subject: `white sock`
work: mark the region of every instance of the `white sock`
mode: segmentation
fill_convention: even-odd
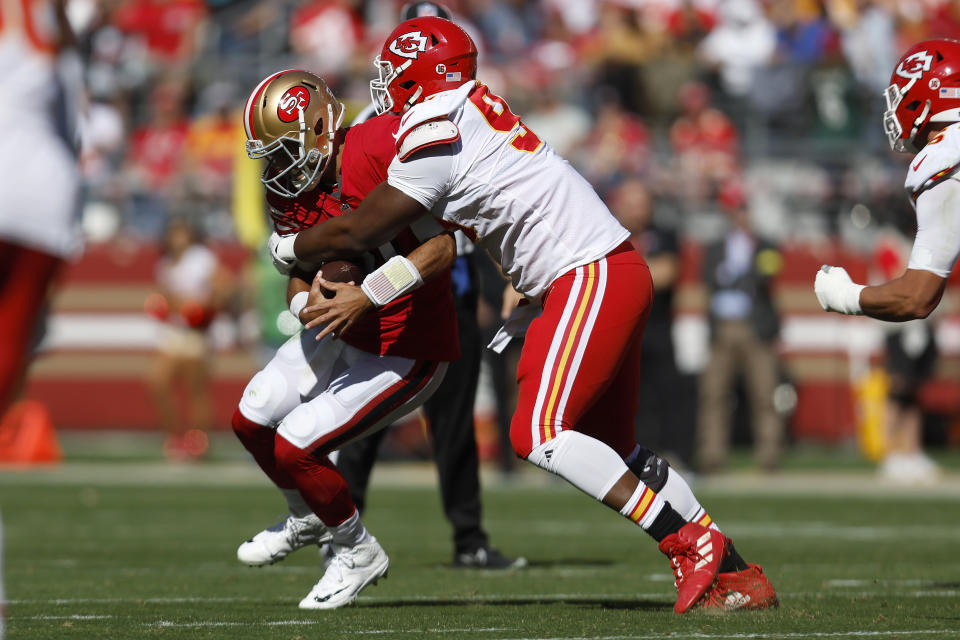
[[[674,467],[668,467],[666,480],[658,495],[665,501],[687,521],[696,523],[720,531],[717,526],[699,502],[689,485],[679,472]],[[624,460],[625,464],[629,464],[637,460],[643,448],[637,445],[631,453]]]
[[[294,516],[298,518],[302,518],[312,513],[312,509],[307,504],[298,489],[280,489],[288,505],[289,512]]]
[[[349,518],[339,525],[328,527],[333,537],[332,541],[335,545],[351,547],[371,541],[374,537],[367,531],[360,518],[359,513],[356,509]]]
[[[562,431],[554,439],[535,448],[527,458],[531,462],[563,478],[598,501],[603,499],[613,486],[629,469],[617,453],[611,448],[599,440],[575,431]],[[640,500],[646,501],[635,521],[642,520],[639,524],[646,529],[660,512],[664,505],[663,499],[641,483],[634,495],[620,511],[629,518],[634,513]],[[647,492],[648,498],[644,497],[643,489]],[[623,511],[632,505],[631,510]]]
[[[666,501],[687,521],[696,523],[720,531],[718,527],[699,502],[689,485],[677,470],[671,467],[668,471],[667,479],[659,494]]]

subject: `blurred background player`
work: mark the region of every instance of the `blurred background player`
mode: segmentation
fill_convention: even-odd
[[[707,246],[703,266],[703,280],[707,288],[711,337],[710,356],[700,382],[700,395],[697,456],[701,470],[710,474],[725,467],[731,444],[731,434],[738,378],[743,378],[753,432],[756,464],[763,469],[770,472],[778,468],[783,448],[783,424],[774,407],[774,392],[778,379],[778,363],[776,342],[779,332],[779,320],[772,296],[772,280],[780,270],[782,259],[774,247],[755,233],[739,186],[727,184],[721,198],[728,217],[728,226],[721,239]]]
[[[474,419],[474,410],[482,352],[481,335],[477,320],[479,284],[472,243],[459,230],[456,234],[458,256],[452,271],[453,298],[456,309],[460,350],[460,359],[451,362],[439,390],[425,402],[424,409],[428,422],[437,470],[443,511],[453,528],[454,566],[493,569],[517,568],[526,564],[526,559],[505,556],[491,544],[481,524],[482,505],[480,491],[479,464]],[[335,462],[350,486],[351,495],[359,510],[363,511],[372,468],[387,430],[383,430],[339,449]],[[405,5],[401,11],[401,21],[424,16],[431,16],[450,19],[451,15],[447,7],[431,2],[417,2]],[[372,103],[357,116],[357,123],[377,115]],[[381,181],[386,179],[384,162]]]
[[[0,111],[0,120],[6,132],[0,143],[0,331],[4,336],[0,343],[0,418],[7,410],[19,392],[31,352],[38,342],[48,290],[66,259],[79,251],[81,244],[78,223],[80,188],[77,154],[78,139],[76,125],[79,116],[81,67],[76,54],[63,0],[27,0],[23,2],[3,2],[0,29]]]
[[[379,291],[378,311],[325,337],[320,330],[302,331],[280,347],[275,357],[249,382],[232,420],[236,435],[287,500],[290,514],[280,525],[263,530],[237,549],[238,560],[256,566],[271,564],[308,544],[330,541],[330,555],[322,578],[298,605],[305,609],[332,609],[351,603],[360,591],[386,574],[390,559],[376,539],[364,527],[345,480],[328,455],[341,446],[380,430],[418,407],[437,389],[450,361],[458,357],[454,306],[450,295],[449,268],[456,256],[453,238],[434,222],[406,228],[371,251],[370,264],[376,267],[363,282],[393,283],[386,275],[400,269],[418,268],[440,277],[409,295],[404,291],[385,296],[382,283],[369,291]],[[375,167],[385,157],[392,157],[391,131],[398,120],[375,119],[344,132],[339,129],[345,110],[320,77],[293,69],[268,76],[252,92],[243,111],[250,158],[269,160],[262,177],[278,232],[291,234],[345,212],[341,202],[329,195],[336,182],[337,157],[341,152],[342,202],[354,206],[382,179],[383,167]],[[322,289],[332,290],[335,296],[347,295],[342,286],[312,278],[316,268],[309,264],[279,261],[278,268],[291,274],[288,290],[291,313],[304,323],[317,317],[307,305],[323,299]],[[417,253],[429,259],[410,268]],[[355,290],[363,298],[376,294]]]
[[[650,314],[642,337],[643,368],[639,388],[639,406],[636,417],[637,439],[683,467],[691,468],[693,460],[694,432],[693,406],[685,400],[692,391],[677,369],[672,333],[674,299],[680,267],[679,247],[676,231],[654,222],[654,205],[651,193],[642,180],[632,178],[617,186],[607,200],[611,211],[631,234],[630,242],[644,258],[649,267],[654,290]]]
[[[938,469],[936,463],[923,451],[923,431],[924,413],[918,397],[921,386],[932,378],[939,354],[934,321],[930,317],[883,326],[887,330],[885,339],[886,353],[884,363],[888,384],[885,406],[885,452],[879,468],[881,476],[890,481],[905,484],[928,484],[936,480]],[[906,235],[896,228],[891,228],[878,240],[875,255],[875,263],[882,281],[889,281],[902,274],[906,266],[914,230],[905,230],[910,235]]]
[[[164,453],[169,460],[193,460],[201,458],[206,454],[209,442],[206,433],[213,421],[213,403],[210,380],[212,357],[208,330],[218,310],[223,307],[231,293],[231,275],[214,254],[201,240],[195,225],[183,218],[174,218],[168,224],[164,237],[163,254],[157,265],[157,283],[160,290],[148,299],[147,311],[162,321],[159,348],[149,375],[149,385],[162,430],[166,435]],[[177,388],[181,388],[187,400],[185,415],[178,415]]]

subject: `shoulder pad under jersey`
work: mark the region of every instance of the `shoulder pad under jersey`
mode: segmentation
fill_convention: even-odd
[[[401,161],[408,157],[417,150],[438,144],[455,141],[459,136],[459,131],[454,123],[449,120],[449,116],[462,106],[473,89],[476,85],[476,81],[471,81],[454,90],[437,94],[415,105],[402,115],[397,133],[395,134],[396,146]],[[423,129],[423,125],[436,123],[440,125]],[[408,143],[407,138],[413,136],[415,129],[417,133]]]
[[[456,141],[460,136],[458,127],[448,119],[439,119],[421,124],[411,129],[397,142],[397,156],[400,161],[404,161],[416,152],[429,147]]]
[[[905,188],[915,198],[923,191],[931,187],[954,173],[960,166],[960,123],[951,125],[936,133],[932,134],[929,141],[911,162],[905,183]]]

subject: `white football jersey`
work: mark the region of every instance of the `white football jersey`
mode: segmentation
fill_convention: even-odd
[[[406,135],[424,123],[446,118],[458,128],[460,137],[451,143],[418,151],[405,160],[395,157],[388,170],[388,183],[423,204],[434,216],[463,231],[498,260],[518,291],[532,297],[540,295],[556,278],[571,269],[599,259],[625,241],[630,234],[616,220],[588,182],[575,169],[525,126],[502,99],[489,92],[487,86],[471,81],[457,89],[433,95],[404,114],[397,137],[402,146]]]
[[[907,268],[929,271],[945,278],[949,275],[960,253],[960,124],[953,124],[932,135],[927,143],[910,163],[905,186],[916,212],[917,231]]]
[[[82,70],[78,63],[65,72],[63,56],[57,52],[54,42],[56,31],[52,3],[47,0],[0,0],[0,121],[4,126],[0,146],[0,238],[65,258],[76,252],[81,244],[78,222],[80,187],[78,163],[73,145],[76,140],[75,128],[78,112],[77,95],[67,88],[80,83]]]

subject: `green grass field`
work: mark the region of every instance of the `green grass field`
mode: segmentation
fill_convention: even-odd
[[[837,638],[960,638],[960,493],[955,475],[949,487],[931,491],[890,491],[862,474],[837,474],[833,482],[817,473],[791,473],[772,482],[756,477],[746,482],[726,481],[698,489],[709,510],[747,559],[764,565],[780,594],[781,608],[767,612],[726,614],[699,612],[677,617],[672,611],[674,592],[667,562],[645,533],[565,485],[535,477],[514,485],[495,483],[485,491],[485,521],[494,543],[508,553],[526,555],[531,566],[512,573],[452,570],[449,532],[433,487],[381,478],[373,488],[367,522],[392,558],[389,578],[363,592],[356,605],[331,612],[303,612],[295,606],[320,576],[316,551],[307,548],[271,568],[251,569],[235,561],[236,544],[272,521],[282,510],[280,498],[242,461],[167,469],[156,463],[67,465],[57,472],[0,472],[0,503],[5,530],[9,638],[228,638],[232,639],[397,638],[517,639],[540,638],[640,639]],[[858,488],[844,491],[845,477]]]

